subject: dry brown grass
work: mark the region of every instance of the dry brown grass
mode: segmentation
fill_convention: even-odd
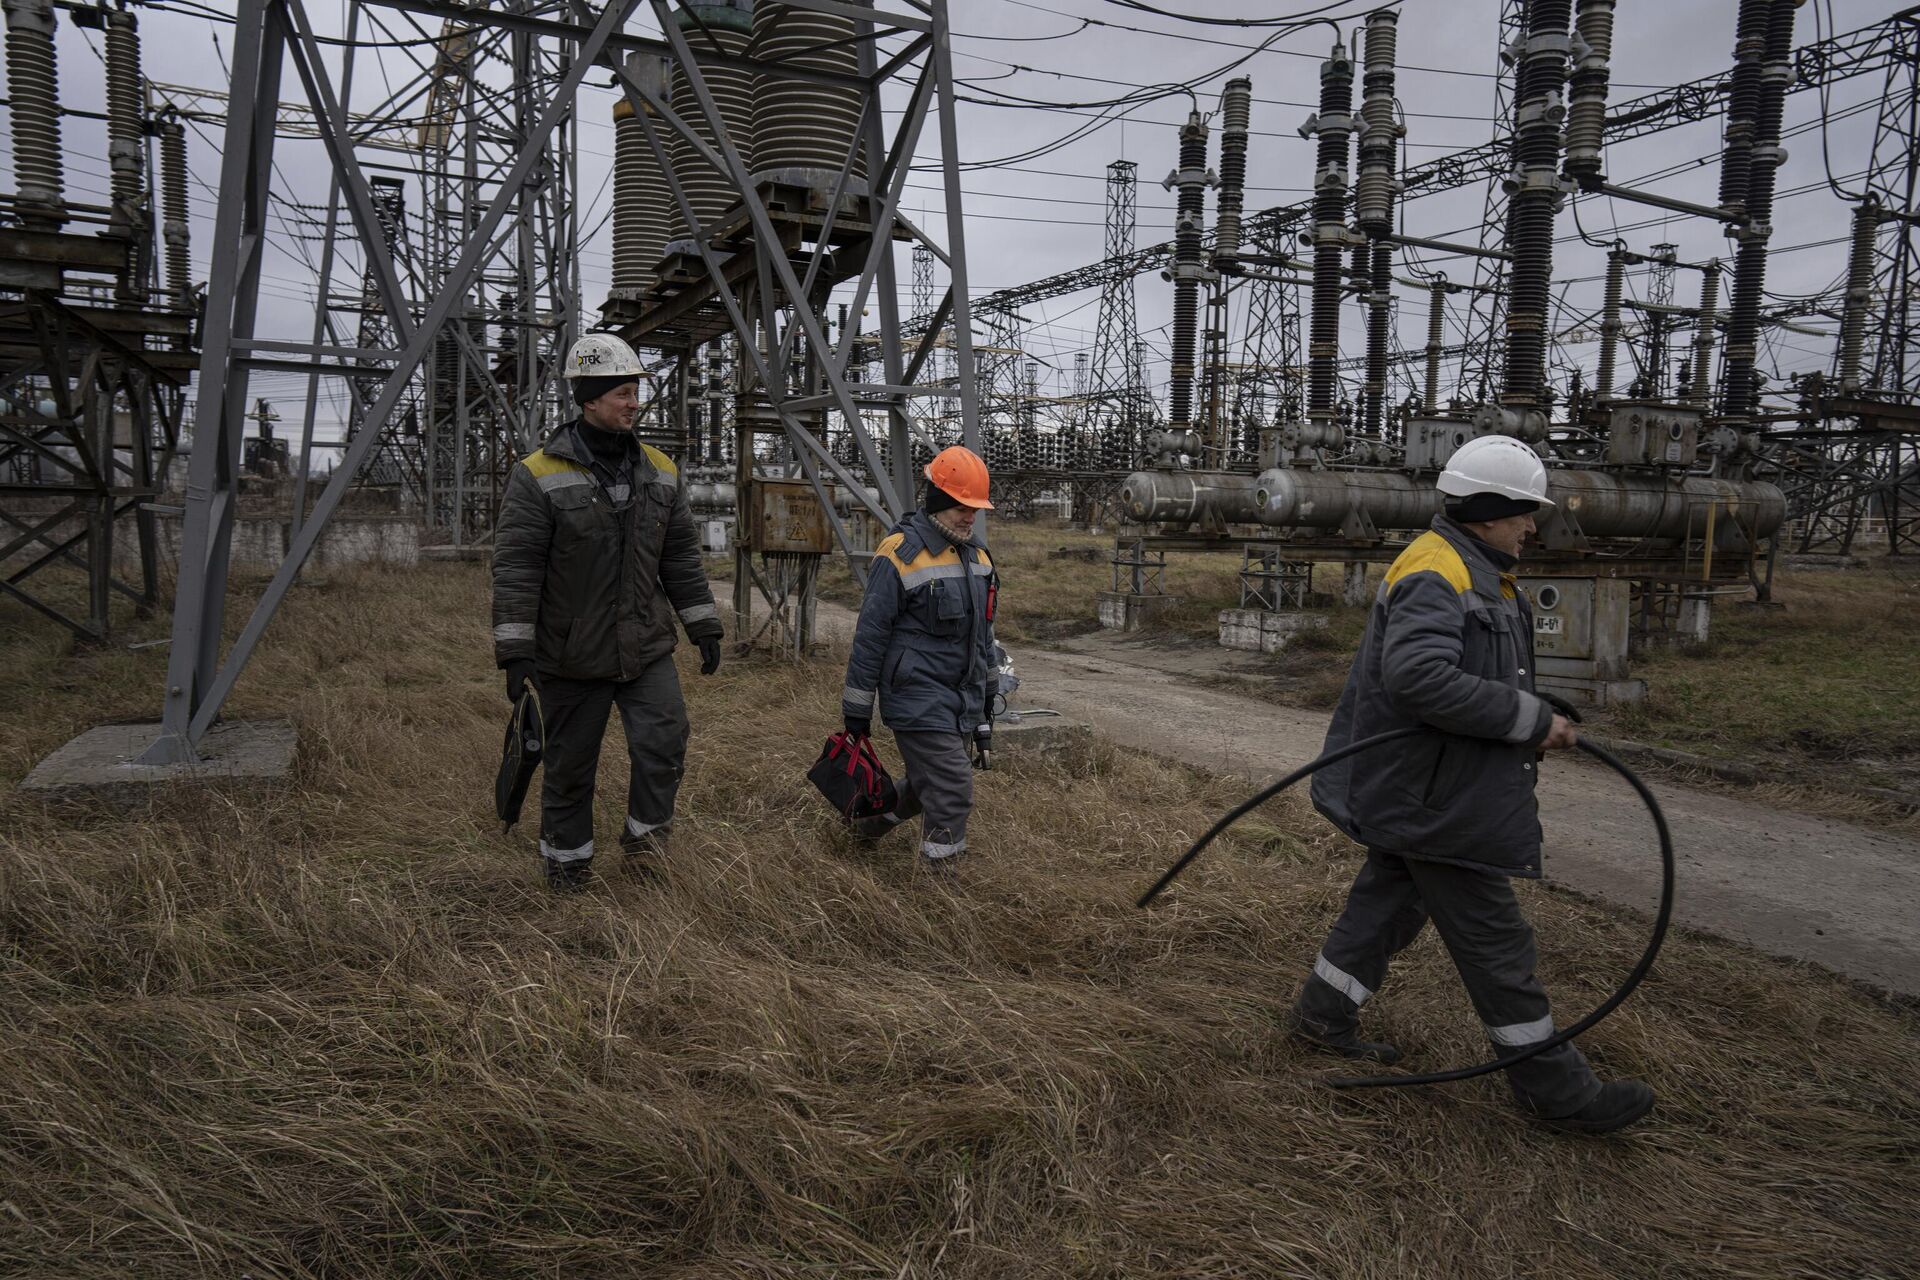
[[[916,874],[903,839],[856,851],[831,827],[800,776],[834,717],[839,670],[734,662],[712,681],[683,670],[697,725],[671,873],[658,885],[611,873],[593,894],[563,901],[538,888],[527,836],[498,836],[486,797],[504,702],[486,655],[484,576],[469,566],[362,574],[293,597],[242,685],[240,713],[290,713],[302,728],[296,778],[273,792],[173,791],[130,817],[0,799],[0,1273],[40,1276],[744,1276],[1885,1277],[1916,1274],[1916,1020],[1830,977],[1716,942],[1676,938],[1644,992],[1586,1042],[1603,1073],[1647,1077],[1662,1097],[1651,1123],[1614,1141],[1558,1139],[1519,1120],[1496,1082],[1353,1097],[1318,1084],[1329,1064],[1275,1038],[1274,1022],[1343,896],[1353,858],[1295,799],[1242,828],[1148,914],[1129,899],[1240,787],[1113,751],[986,776],[969,864],[953,883]],[[0,603],[0,649],[19,693],[0,729],[0,785],[87,723],[150,713],[163,651],[79,653]],[[1602,997],[1638,952],[1640,921],[1529,886],[1547,978],[1568,1017]],[[1486,1052],[1443,953],[1430,937],[1409,952],[1370,1018],[1424,1066],[1464,1062]],[[617,822],[619,750],[607,752],[601,831]]]

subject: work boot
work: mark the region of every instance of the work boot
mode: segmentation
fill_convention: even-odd
[[[865,843],[874,843],[885,837],[901,823],[902,819],[890,812],[856,819],[851,822],[850,827],[855,839]]]
[[[1290,1011],[1287,1020],[1287,1030],[1290,1038],[1313,1047],[1351,1059],[1374,1061],[1383,1065],[1391,1065],[1401,1060],[1401,1052],[1391,1043],[1361,1041],[1352,1029],[1336,1031],[1296,1009]]]
[[[929,857],[922,855],[919,859],[920,864],[930,875],[941,878],[953,877],[957,875],[961,856],[956,854],[943,857]]]
[[[668,852],[670,828],[662,827],[640,836],[623,833],[619,839],[620,848],[628,857],[648,860],[663,859]]]
[[[1637,1080],[1620,1080],[1604,1084],[1598,1094],[1585,1106],[1566,1116],[1537,1118],[1546,1127],[1567,1133],[1593,1135],[1611,1132],[1633,1124],[1651,1111],[1656,1097],[1649,1085]]]
[[[564,862],[542,857],[545,882],[550,889],[559,893],[578,893],[588,888],[592,878],[591,858]]]

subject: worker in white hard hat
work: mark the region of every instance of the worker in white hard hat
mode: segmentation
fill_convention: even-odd
[[[1469,441],[1454,454],[1438,481],[1445,511],[1388,568],[1325,744],[1328,752],[1391,730],[1420,725],[1432,731],[1400,739],[1321,770],[1311,784],[1315,808],[1367,850],[1367,858],[1291,1012],[1293,1035],[1343,1056],[1393,1062],[1399,1050],[1358,1036],[1359,1010],[1382,985],[1391,958],[1433,921],[1499,1056],[1506,1056],[1555,1033],[1547,994],[1536,973],[1535,937],[1518,904],[1510,878],[1540,875],[1541,831],[1533,789],[1543,752],[1576,745],[1574,726],[1534,692],[1533,615],[1513,573],[1538,511],[1551,507],[1546,470],[1534,449],[1514,438],[1490,435]],[[1508,1069],[1508,1081],[1524,1110],[1551,1128],[1598,1134],[1631,1124],[1652,1109],[1653,1091],[1637,1080],[1601,1083],[1571,1042]]]
[[[719,669],[723,631],[700,557],[698,538],[673,460],[633,435],[643,369],[631,347],[613,334],[589,334],[572,345],[565,374],[581,412],[512,469],[497,522],[493,563],[495,662],[506,671],[508,698],[517,703],[529,685],[537,690],[546,733],[539,847],[547,883],[558,891],[576,891],[589,885],[595,847],[592,818],[594,778],[609,713],[617,706],[629,746],[629,783],[621,846],[631,860],[654,864],[664,858],[690,729],[674,662],[675,618],[701,652],[703,675]]]

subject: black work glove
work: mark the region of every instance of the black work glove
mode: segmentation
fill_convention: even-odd
[[[529,659],[510,660],[505,666],[507,685],[507,696],[510,702],[517,703],[529,685],[537,692],[536,665],[534,661]]]
[[[721,642],[719,638],[709,638],[698,640],[697,644],[702,657],[701,672],[702,676],[710,676],[718,670],[721,664]]]
[[[858,717],[849,715],[844,717],[844,726],[846,733],[856,738],[869,738],[871,733],[871,717]]]
[[[976,754],[972,766],[978,770],[991,770],[992,723],[985,723],[976,727],[973,737]]]

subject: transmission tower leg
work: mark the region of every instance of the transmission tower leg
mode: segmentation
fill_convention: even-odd
[[[196,759],[195,714],[217,672],[245,421],[248,368],[233,359],[237,344],[253,338],[267,225],[267,182],[271,172],[286,27],[280,10],[259,0],[242,0],[236,14],[221,179],[223,197],[218,206],[206,307],[191,460],[161,734],[142,759],[145,764],[187,763]]]

